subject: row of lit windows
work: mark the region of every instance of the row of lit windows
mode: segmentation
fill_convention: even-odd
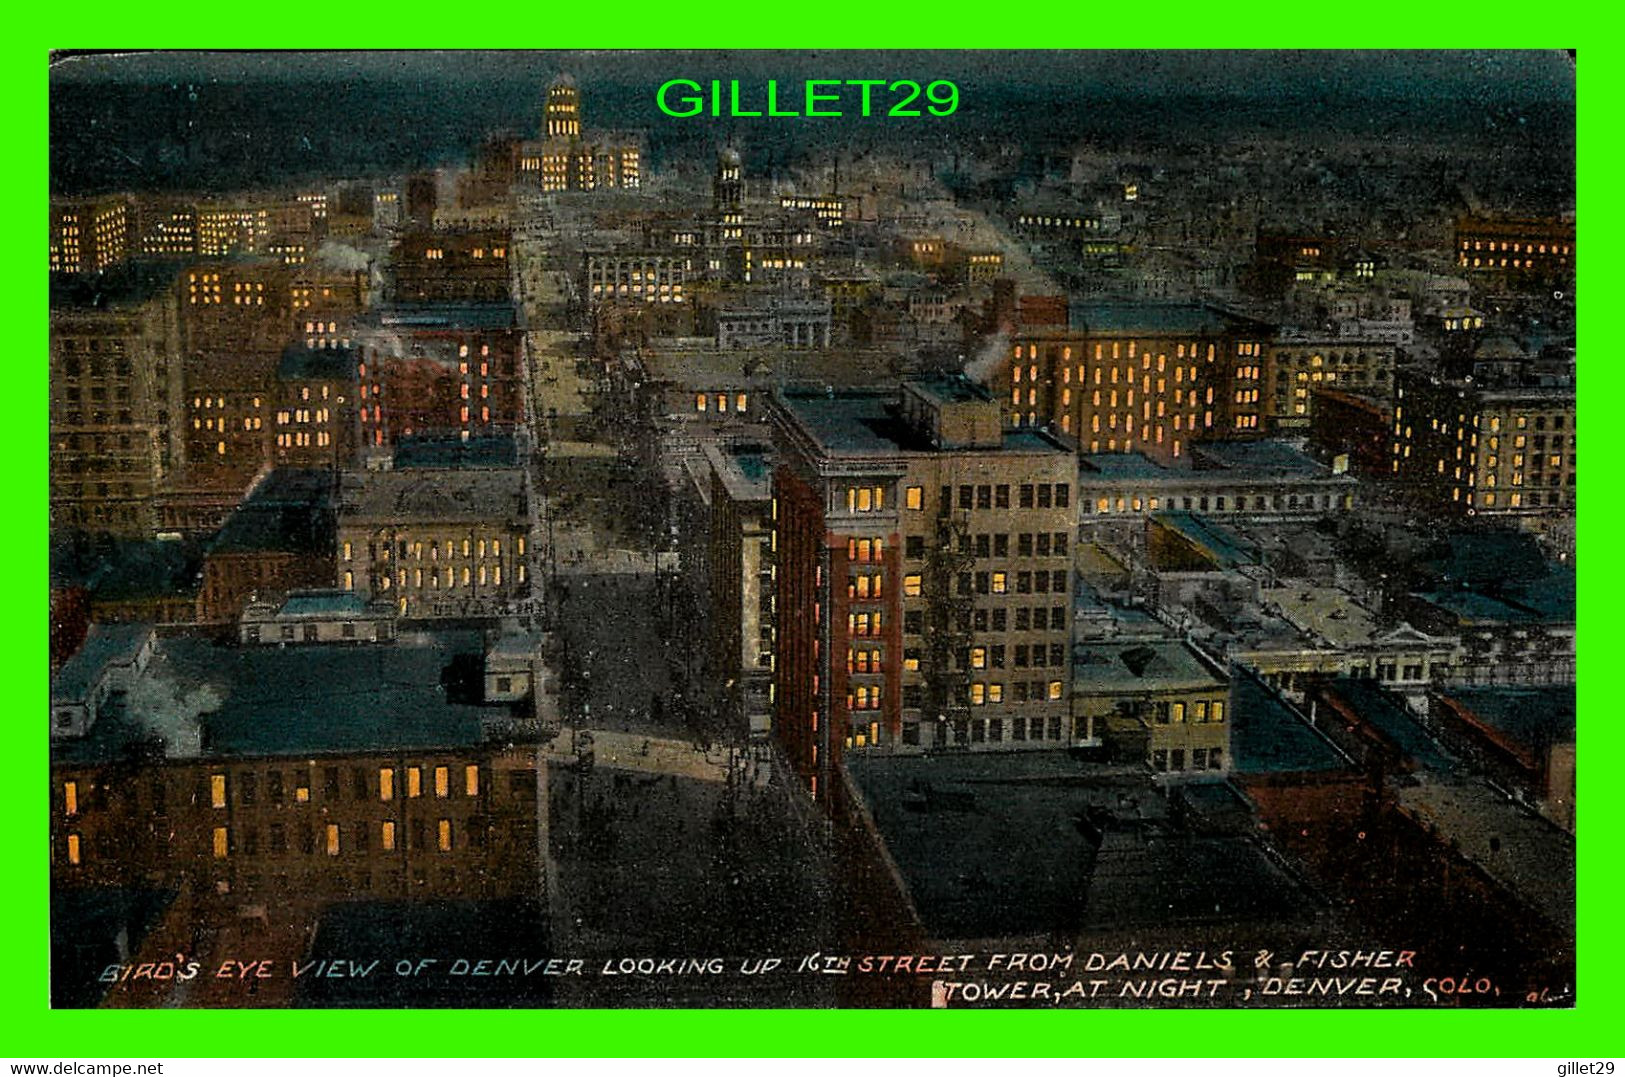
[[[396,548],[401,559],[410,556],[422,561],[424,544],[420,541],[407,542],[401,541]],[[461,552],[464,557],[474,556],[470,551],[477,551],[478,558],[484,558],[488,552],[487,540],[481,539],[476,543],[465,537],[461,542]],[[390,560],[392,546],[386,542],[377,547],[377,555],[380,560]],[[437,560],[440,554],[441,544],[434,539],[428,543],[430,560]],[[458,547],[456,540],[449,539],[443,544],[447,558],[453,557]],[[352,560],[353,542],[345,541],[342,545],[342,559],[346,561]],[[489,547],[492,556],[501,557],[501,539],[491,539]],[[526,551],[526,540],[522,535],[516,538],[518,556],[523,556]]]
[[[1471,250],[1509,251],[1521,253],[1564,254],[1570,253],[1570,246],[1544,243],[1536,244],[1532,242],[1525,244],[1515,241],[1511,242],[1503,241],[1489,241],[1473,240],[1471,244]],[[1463,250],[1469,249],[1469,240],[1461,240],[1461,246]]]
[[[228,859],[234,850],[231,828],[222,826],[212,829],[212,854],[214,859]],[[340,824],[326,824],[324,834],[324,850],[327,856],[340,856],[342,841]],[[437,821],[436,842],[439,852],[450,852],[453,848],[453,825],[451,819],[441,819]],[[380,825],[380,848],[386,853],[397,849],[397,827],[394,821],[383,821]],[[354,835],[359,832],[358,849],[366,852],[365,830],[359,826],[351,828]],[[249,830],[250,840],[255,842],[255,847],[242,850],[245,855],[257,855],[257,842],[253,831]],[[78,863],[76,842],[70,842],[70,863]]]
[[[713,398],[708,394],[701,393],[696,395],[696,410],[699,414],[710,410],[714,401],[714,410],[719,413],[727,413],[729,401],[727,393],[719,393]],[[737,393],[734,397],[734,406],[736,412],[742,413],[748,410],[748,393]]]
[[[488,567],[481,563],[477,571],[477,585],[502,585],[502,565]],[[429,569],[427,587],[434,589],[457,587],[454,568],[447,566],[443,585],[438,570]],[[425,588],[425,577],[423,568],[412,569],[412,587],[419,589]],[[475,584],[469,566],[464,566],[461,571],[461,585],[465,587]],[[408,569],[399,569],[395,581],[401,589],[407,587]],[[379,590],[388,591],[392,584],[391,577],[386,574],[378,577]],[[518,570],[518,581],[524,583],[526,570],[522,564]],[[353,589],[353,581],[346,585],[347,590]]]
[[[847,630],[849,635],[855,637],[877,637],[881,635],[882,623],[882,614],[878,611],[859,613],[849,613]]]

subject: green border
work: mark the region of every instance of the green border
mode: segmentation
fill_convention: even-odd
[[[1616,56],[1601,10],[1494,5],[1432,7],[1389,1],[1353,6],[1272,2],[1244,11],[1185,0],[1145,5],[1030,4],[1009,10],[958,0],[886,10],[835,4],[768,5],[746,14],[709,3],[647,8],[491,7],[480,24],[453,7],[413,0],[378,7],[254,4],[230,15],[218,4],[128,7],[97,3],[22,11],[10,32],[4,77],[19,150],[4,173],[18,241],[3,270],[22,337],[10,363],[17,405],[6,428],[15,464],[4,471],[7,500],[27,523],[3,629],[13,705],[5,719],[12,763],[0,784],[11,861],[0,899],[9,921],[0,1008],[6,1057],[43,1059],[288,1054],[321,1056],[692,1055],[1337,1055],[1610,1057],[1621,994],[1614,956],[1622,951],[1608,828],[1617,817],[1618,795],[1602,761],[1618,758],[1619,734],[1600,679],[1593,676],[1579,695],[1586,726],[1581,801],[1587,839],[1581,860],[1580,1005],[1571,1011],[1246,1012],[891,1012],[840,1016],[819,1011],[481,1012],[49,1011],[46,1001],[47,820],[45,715],[46,345],[44,258],[36,254],[47,190],[46,53],[51,45],[140,43],[170,47],[652,47],[730,48],[1303,47],[1529,47],[1513,37],[1565,38],[1588,47],[1578,183],[1600,215],[1587,220],[1587,282],[1612,285],[1616,226],[1608,214],[1618,176]],[[1606,491],[1589,498],[1584,517],[1587,555],[1581,593],[1584,668],[1605,662],[1603,619],[1619,597],[1602,533],[1621,520]],[[1593,358],[1587,365],[1586,403],[1613,398],[1621,375]],[[1609,317],[1583,326],[1581,350],[1604,353]],[[1600,406],[1586,409],[1589,433],[1609,418]]]

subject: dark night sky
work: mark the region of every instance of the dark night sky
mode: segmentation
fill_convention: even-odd
[[[1560,160],[1572,151],[1575,82],[1571,60],[1563,52],[661,52],[383,52],[139,53],[60,57],[51,72],[52,190],[65,195],[109,190],[234,189],[322,177],[387,173],[466,160],[483,134],[500,129],[532,136],[538,127],[542,89],[555,74],[569,70],[582,85],[587,127],[636,128],[649,132],[653,165],[735,137],[756,160],[784,162],[828,144],[1017,138],[1050,148],[1088,140],[1106,147],[1156,148],[1224,139],[1291,136],[1331,144],[1342,138],[1483,138],[1488,146],[1529,145]],[[952,78],[961,89],[961,111],[945,121],[674,120],[657,111],[654,95],[659,82],[675,77],[741,79],[756,91],[767,77],[798,85],[804,78]]]

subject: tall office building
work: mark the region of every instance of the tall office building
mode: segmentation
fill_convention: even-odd
[[[776,561],[775,731],[793,768],[816,798],[823,799],[842,752],[1056,747],[1069,735],[1071,540],[1076,461],[1068,447],[1040,430],[1003,430],[1000,403],[967,380],[944,378],[906,382],[899,393],[867,390],[783,391],[773,403],[773,421],[781,458],[773,479],[773,550]]]

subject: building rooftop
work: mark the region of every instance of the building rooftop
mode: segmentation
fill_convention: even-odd
[[[1271,439],[1216,441],[1193,444],[1189,450],[1195,470],[1219,469],[1231,473],[1222,477],[1232,480],[1242,475],[1250,477],[1314,477],[1329,476],[1329,469],[1295,447],[1283,441]]]
[[[1331,690],[1349,704],[1354,713],[1409,759],[1436,773],[1447,774],[1456,769],[1458,762],[1424,731],[1397,696],[1387,691],[1372,680],[1340,677],[1331,682]]]
[[[1256,332],[1264,332],[1262,325],[1207,305],[1191,303],[1094,303],[1074,301],[1069,304],[1069,325],[1071,329],[1098,334],[1137,334],[1154,335],[1185,334],[1191,335],[1216,334],[1252,327]]]
[[[487,330],[514,328],[518,323],[512,302],[441,304],[398,304],[377,308],[376,315],[378,324],[385,327],[436,329],[464,329]]]
[[[518,469],[487,468],[475,470],[433,469],[350,473],[345,475],[340,508],[341,523],[346,526],[357,520],[382,520],[403,521],[417,519],[487,521],[522,521],[525,517],[524,474]]]
[[[1244,565],[1258,565],[1261,559],[1258,550],[1245,543],[1241,538],[1203,516],[1183,511],[1170,511],[1154,514],[1153,520],[1184,538],[1209,557],[1221,569],[1229,570]]]
[[[1238,776],[1289,773],[1325,772],[1352,769],[1352,763],[1332,742],[1307,722],[1305,718],[1252,674],[1235,677],[1231,690],[1231,771]]]
[[[779,394],[785,408],[806,433],[829,453],[862,455],[929,454],[958,451],[935,448],[920,430],[906,423],[896,410],[897,393],[887,390],[834,389],[830,390],[786,389]],[[1000,450],[981,447],[964,451],[984,452],[993,451],[1042,453],[1070,451],[1057,440],[1035,429],[1004,431]]]
[[[765,501],[771,497],[771,451],[769,447],[757,444],[722,444],[707,442],[701,448],[712,472],[719,477],[730,498],[736,502]]]
[[[1517,806],[1499,791],[1473,780],[1442,780],[1431,775],[1414,784],[1398,786],[1394,791],[1400,809],[1449,842],[1453,850],[1486,874],[1504,890],[1525,902],[1554,926],[1572,931],[1576,922],[1576,863],[1573,837],[1546,820]]]
[[[82,647],[52,676],[51,693],[53,701],[84,701],[107,666],[116,663],[130,663],[154,632],[153,626],[146,624],[92,624]]]
[[[52,544],[51,574],[53,586],[82,585],[89,591],[93,601],[114,602],[194,596],[200,587],[201,551],[196,543],[185,541],[147,539],[143,540],[111,540],[89,547],[75,549],[64,543]]]
[[[1454,687],[1439,690],[1440,694],[1458,702],[1489,729],[1532,755],[1553,743],[1573,741],[1576,730],[1576,689],[1574,685]]]
[[[339,590],[323,589],[290,592],[276,613],[279,618],[325,618],[337,616],[364,616],[368,611],[368,604],[358,593]]]
[[[459,435],[417,434],[403,436],[396,443],[392,466],[397,470],[424,469],[455,469],[514,468],[520,466],[517,438],[509,433],[472,435],[465,441]]]
[[[352,347],[312,348],[294,341],[284,349],[277,371],[277,378],[282,381],[315,380],[343,381],[354,377],[357,370],[358,350]]]
[[[481,741],[481,707],[448,698],[447,673],[463,655],[477,660],[484,650],[479,633],[443,633],[405,635],[393,645],[360,649],[340,644],[308,644],[296,649],[223,646],[193,637],[162,639],[148,667],[124,696],[122,707],[110,707],[83,740],[53,744],[53,763],[88,765],[114,761],[146,744],[160,744],[171,758],[307,756],[345,752],[434,750],[469,746]]]
[[[1258,916],[1292,918],[1292,906],[1304,904],[1304,893],[1247,839],[1194,837],[1168,825],[1166,802],[1143,774],[1099,768],[1051,751],[947,756],[848,756],[845,763],[895,864],[926,932],[934,939],[970,940],[1143,927],[1167,928]]]
[[[49,300],[51,310],[69,314],[124,308],[140,305],[173,289],[179,272],[173,263],[137,260],[113,266],[98,274],[86,276],[52,275]]]
[[[1095,692],[1112,693],[1224,687],[1228,679],[1182,640],[1147,640],[1115,643],[1090,642],[1074,645],[1073,688],[1074,694]]]

